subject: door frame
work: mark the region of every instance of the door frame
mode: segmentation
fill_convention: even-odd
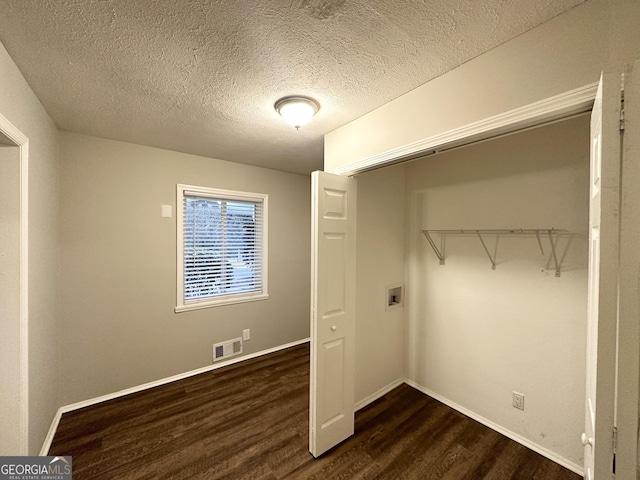
[[[625,262],[620,262],[619,281],[618,364],[616,398],[617,445],[616,460],[616,475],[620,478],[635,478],[639,459],[638,418],[638,409],[640,373],[640,308],[638,302],[638,272],[640,268],[640,251],[636,242],[640,234],[640,191],[637,187],[640,177],[640,152],[639,137],[637,129],[640,124],[640,60],[631,65],[627,65],[624,71],[624,113],[623,136],[631,132],[636,136],[630,141],[622,141],[622,163],[620,224],[620,256]]]
[[[508,134],[514,133],[533,127],[559,120],[591,110],[597,92],[598,81],[491,117],[433,136],[429,137],[376,154],[354,162],[337,167],[332,173],[343,175],[353,175],[434,154]]]
[[[20,300],[19,317],[20,343],[19,347],[20,357],[20,383],[19,387],[20,423],[19,455],[28,455],[29,449],[29,397],[28,366],[29,354],[28,347],[29,343],[28,336],[29,330],[28,287],[28,211],[29,139],[3,115],[0,113],[0,132],[12,142],[14,146],[18,147],[19,169],[19,196],[20,223],[19,268],[20,273],[19,284],[19,296]]]
[[[413,160],[467,145],[514,133],[534,127],[568,118],[591,110],[594,102],[599,82],[589,84],[467,125],[382,152],[336,168],[331,173],[352,176],[399,163]],[[634,425],[638,425],[638,401],[640,394],[637,388],[630,388],[621,396],[616,395],[616,419],[635,419],[632,425],[618,424],[618,438],[624,438],[626,444],[624,451],[618,450],[616,461],[618,471],[635,472],[640,453],[638,449],[640,442]],[[633,386],[638,384],[638,365],[621,362],[617,366],[616,374],[618,379],[633,379]],[[617,353],[618,358],[637,359],[640,355],[637,345],[633,342],[620,342]],[[640,320],[636,318],[627,320],[624,324],[627,332],[637,334],[640,330]],[[640,231],[640,221],[634,219],[634,224],[625,228],[629,230]],[[634,272],[627,271],[627,275]]]

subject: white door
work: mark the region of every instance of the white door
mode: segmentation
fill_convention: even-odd
[[[354,339],[355,329],[356,179],[316,171],[312,173],[312,236],[311,325],[310,425],[309,451],[317,457],[353,434],[354,430]]]
[[[620,173],[620,131],[621,75],[616,73],[602,75],[593,108],[591,123],[591,140],[589,240],[588,313],[585,425],[585,433],[581,436],[584,447],[585,478],[600,480],[613,477],[613,437],[615,394],[615,370],[616,354],[618,277]]]

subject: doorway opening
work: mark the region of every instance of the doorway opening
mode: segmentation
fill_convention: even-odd
[[[0,371],[0,397],[1,401],[0,416],[0,452],[4,455],[26,455],[28,451],[28,292],[27,244],[28,220],[27,210],[28,198],[27,182],[28,168],[28,139],[4,117],[0,114],[0,333],[3,343],[0,353],[0,361],[3,367]]]

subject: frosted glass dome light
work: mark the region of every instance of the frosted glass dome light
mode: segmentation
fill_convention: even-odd
[[[316,101],[308,97],[294,96],[283,98],[277,101],[274,106],[275,110],[282,116],[286,123],[298,129],[309,122],[318,111],[320,107]]]

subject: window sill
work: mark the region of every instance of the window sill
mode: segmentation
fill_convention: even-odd
[[[214,300],[198,302],[176,306],[174,310],[177,313],[208,308],[244,303],[249,302],[265,300],[269,298],[269,294],[258,294],[260,295],[243,296],[222,298]]]

